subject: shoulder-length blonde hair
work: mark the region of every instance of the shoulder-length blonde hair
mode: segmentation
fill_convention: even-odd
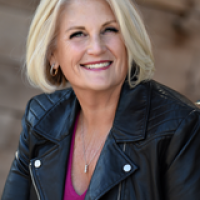
[[[56,49],[56,40],[58,33],[60,20],[63,12],[65,9],[66,4],[74,0],[41,0],[31,24],[27,42],[26,67],[27,76],[31,84],[42,89],[45,92],[50,93],[66,87],[67,81],[61,70],[60,69],[56,76],[50,76],[50,65],[49,60],[51,53]],[[128,80],[130,87],[134,87],[142,81],[151,79],[154,73],[155,68],[154,65],[154,60],[152,52],[151,43],[143,22],[138,12],[136,7],[131,0],[104,0],[107,1],[113,11],[120,26],[121,31],[128,54],[129,69],[127,73]]]

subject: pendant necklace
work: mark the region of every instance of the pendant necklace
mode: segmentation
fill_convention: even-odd
[[[90,163],[87,163],[86,158],[85,142],[84,134],[83,124],[82,122],[82,124],[82,140],[83,148],[84,156],[85,166],[84,173],[87,173],[89,170],[89,166],[93,159],[95,158],[96,154],[97,154],[104,143],[106,141],[102,141],[102,142],[96,151],[93,155],[89,162]],[[83,122],[83,120],[81,121]]]

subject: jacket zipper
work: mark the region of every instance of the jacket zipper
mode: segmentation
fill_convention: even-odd
[[[37,187],[35,181],[32,170],[31,165],[32,167],[32,163],[31,162],[29,166],[31,178],[33,185],[35,189],[38,200],[41,200],[39,192]]]
[[[119,186],[119,191],[117,200],[120,200],[121,192],[121,186],[122,188],[121,184],[121,182]],[[126,147],[126,143],[124,143],[123,152],[125,152]]]

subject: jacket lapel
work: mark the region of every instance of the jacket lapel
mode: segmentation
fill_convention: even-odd
[[[63,198],[63,194],[65,183],[66,174],[68,157],[69,157],[69,151],[70,147],[71,135],[67,135],[58,146],[56,143],[52,149],[44,156],[35,158],[36,159],[31,160],[31,163],[32,173],[34,177],[36,187],[35,190],[39,192],[40,200],[48,199],[49,200],[62,200]],[[33,165],[37,159],[41,162],[41,166],[37,168]]]
[[[96,200],[103,196],[104,194],[131,174],[137,169],[137,167],[125,154],[119,147],[115,140],[111,131],[107,139],[96,166],[95,169],[94,173],[91,179],[89,188],[86,195],[85,200]],[[129,165],[131,166],[131,170],[127,172],[123,170],[124,165]]]

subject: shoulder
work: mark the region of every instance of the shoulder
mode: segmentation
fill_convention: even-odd
[[[192,102],[183,95],[176,91],[171,88],[168,87],[153,80],[149,81],[149,82],[151,90],[151,100],[157,101],[159,100],[165,104],[164,102],[172,103],[178,105],[182,107],[186,107],[190,109],[198,109]]]
[[[45,93],[38,95],[30,99],[27,105],[25,112],[25,116],[26,120],[31,126],[35,126],[44,116],[54,108],[64,101],[70,101],[73,99],[75,99],[75,95],[73,90],[71,89],[73,88],[67,88],[69,89],[61,90],[57,91],[51,94],[47,94]]]
[[[152,80],[146,83],[150,89],[150,96],[149,100],[150,100],[149,106],[150,106],[149,110],[148,127],[148,136],[157,135],[167,135],[171,134],[173,135],[182,123],[182,122],[186,120],[190,120],[194,121],[200,118],[200,110],[188,99],[187,98],[176,91],[168,87],[157,82]]]

